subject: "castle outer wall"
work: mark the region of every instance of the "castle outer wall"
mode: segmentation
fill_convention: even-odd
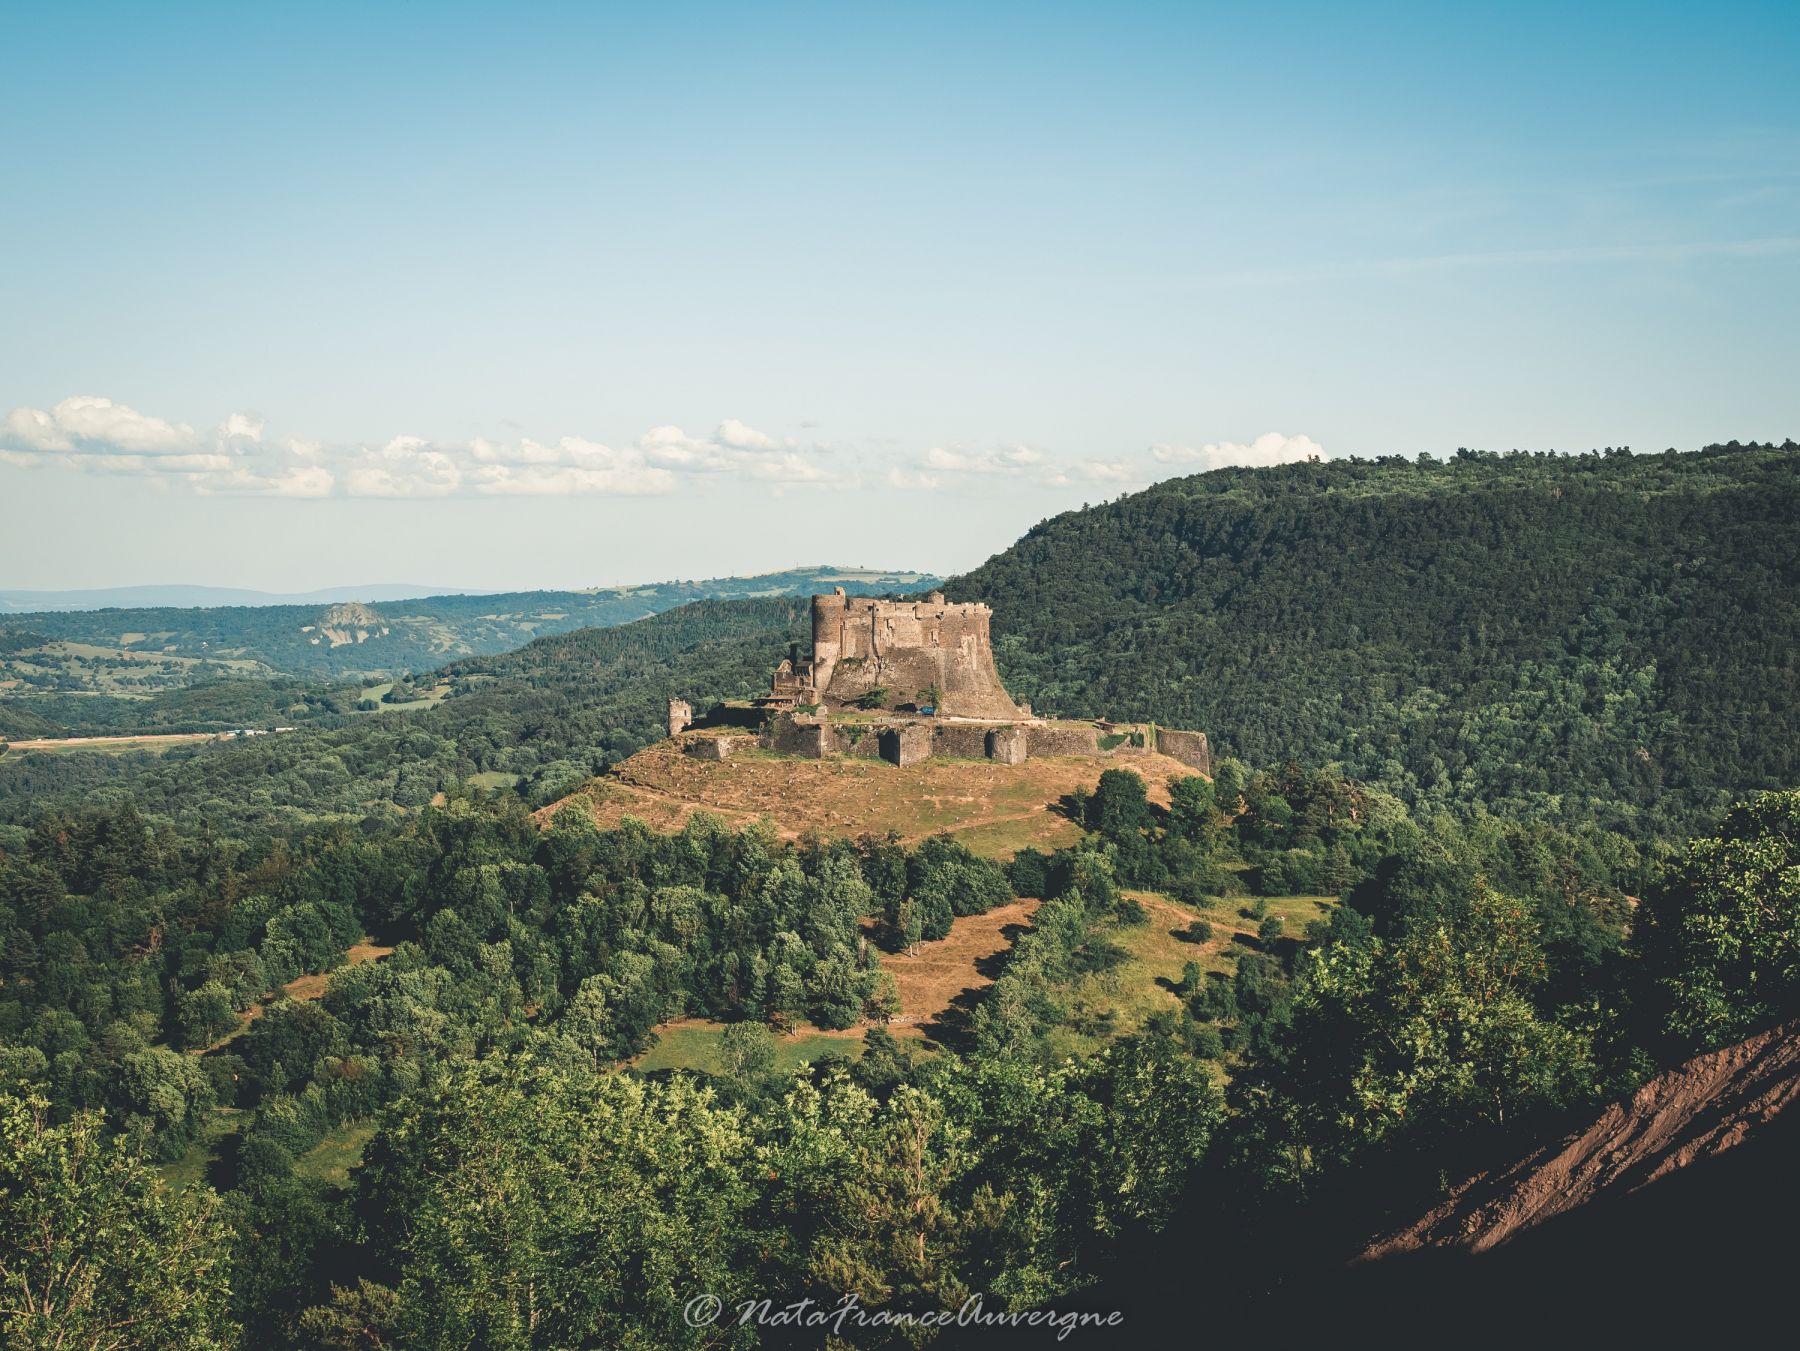
[[[1107,755],[1124,746],[1154,749],[1206,775],[1211,771],[1210,745],[1205,733],[1163,729],[1150,724],[1048,723],[1011,699],[1000,680],[990,646],[991,609],[981,603],[950,603],[937,591],[921,602],[849,597],[841,587],[812,599],[813,652],[807,659],[793,655],[775,668],[770,691],[747,706],[720,705],[702,723],[709,735],[684,739],[686,754],[724,760],[750,739],[719,735],[724,726],[761,726],[757,744],[779,754],[816,758],[839,754],[909,765],[934,756],[987,759],[1014,765],[1039,757]],[[669,736],[680,738],[695,720],[686,700],[669,700]],[[844,716],[851,708],[894,710],[892,714]]]

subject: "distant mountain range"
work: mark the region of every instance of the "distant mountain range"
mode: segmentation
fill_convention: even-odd
[[[341,601],[378,602],[424,597],[442,589],[419,583],[383,583],[326,588],[302,593],[273,593],[248,589],[195,585],[147,585],[92,589],[40,591],[26,590],[0,591],[0,612],[59,612],[125,608],[182,608],[328,604]]]

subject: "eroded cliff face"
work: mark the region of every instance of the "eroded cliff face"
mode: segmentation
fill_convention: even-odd
[[[1197,1219],[1144,1245],[1111,1283],[1094,1293],[1095,1306],[1132,1309],[1132,1345],[1194,1345],[1194,1271],[1231,1296],[1205,1308],[1206,1345],[1332,1346],[1342,1343],[1424,1348],[1709,1347],[1720,1342],[1759,1345],[1770,1330],[1791,1341],[1793,1271],[1792,1210],[1800,1185],[1800,1024],[1791,1023],[1684,1062],[1563,1130],[1531,1140],[1528,1125],[1507,1135],[1448,1141],[1440,1152],[1370,1158],[1356,1174],[1322,1186],[1308,1203]]]
[[[1513,1242],[1551,1220],[1609,1206],[1640,1194],[1648,1203],[1682,1173],[1762,1139],[1782,1120],[1791,1129],[1800,1114],[1784,1117],[1800,1099],[1800,1024],[1790,1024],[1695,1058],[1652,1079],[1629,1098],[1608,1106],[1587,1128],[1455,1186],[1446,1200],[1407,1226],[1375,1240],[1361,1255],[1367,1261],[1430,1249],[1456,1249],[1479,1254]]]
[[[316,628],[318,636],[312,640],[315,644],[323,640],[333,647],[361,643],[373,638],[386,636],[390,630],[381,615],[365,605],[355,602],[345,602],[330,606],[322,612],[315,625],[303,626],[302,632],[311,632]]]

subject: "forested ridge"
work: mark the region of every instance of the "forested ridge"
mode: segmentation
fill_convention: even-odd
[[[1407,800],[1606,821],[1643,835],[1690,830],[1744,791],[1800,781],[1800,445],[1721,446],[1690,454],[1491,455],[1465,451],[1448,460],[1337,460],[1202,474],[1045,521],[980,568],[948,584],[955,595],[992,603],[998,664],[1012,691],[1046,713],[1141,718],[1207,730],[1216,745],[1259,764],[1294,755],[1391,788]]]

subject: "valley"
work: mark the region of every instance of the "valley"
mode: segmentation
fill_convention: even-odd
[[[631,622],[703,599],[754,599],[801,594],[839,584],[859,594],[925,587],[936,582],[929,574],[822,566],[762,575],[581,590],[430,596],[372,602],[89,609],[0,612],[0,699],[36,691],[114,693],[183,687],[209,678],[280,675],[334,683],[389,678],[426,671],[462,657],[503,653],[544,635]]]

